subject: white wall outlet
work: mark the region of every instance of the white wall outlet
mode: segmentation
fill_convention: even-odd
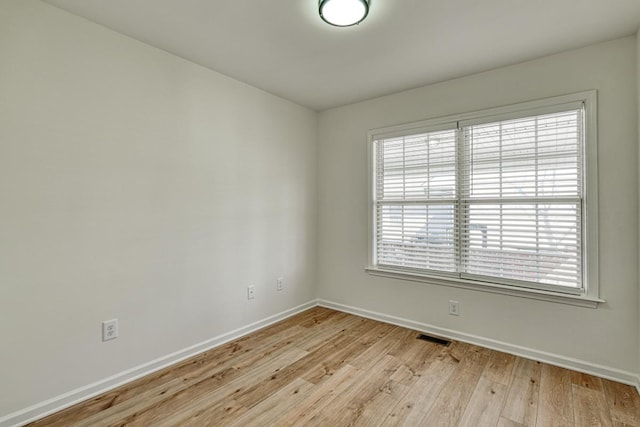
[[[454,316],[458,316],[460,315],[459,308],[459,301],[453,300],[449,300],[449,314]]]
[[[278,291],[282,291],[284,288],[284,281],[283,277],[278,277],[276,280],[276,290]]]
[[[102,324],[102,341],[106,341],[114,339],[118,337],[118,319],[111,319],[113,320],[103,321]]]
[[[247,291],[247,299],[254,299],[255,297],[255,286],[248,286]]]

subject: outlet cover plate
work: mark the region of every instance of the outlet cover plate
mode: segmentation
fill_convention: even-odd
[[[460,315],[459,308],[459,301],[453,300],[449,300],[449,314],[454,316],[458,316]]]
[[[118,319],[111,319],[113,320],[102,321],[102,341],[107,341],[115,339],[118,337]]]

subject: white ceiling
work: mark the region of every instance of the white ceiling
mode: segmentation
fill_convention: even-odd
[[[321,110],[527,60],[586,45],[635,33],[640,25],[640,0],[372,0],[369,17],[358,26],[347,28],[330,27],[317,16],[317,0],[44,0],[47,2],[129,36],[315,110]]]

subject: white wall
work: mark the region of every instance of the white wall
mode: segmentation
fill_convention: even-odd
[[[536,60],[322,112],[319,123],[319,190],[318,275],[319,297],[332,302],[380,313],[530,349],[551,353],[565,359],[571,358],[633,374],[638,370],[638,161],[635,37],[629,37]],[[601,297],[608,301],[596,309],[584,308],[462,289],[369,276],[363,271],[367,261],[367,191],[366,132],[370,129],[582,91],[597,88],[599,99],[600,276]],[[448,299],[460,300],[460,317],[448,316]]]
[[[35,0],[1,0],[0,19],[0,417],[26,407],[315,299],[316,218],[316,113],[123,36]],[[112,318],[120,320],[120,338],[106,343],[100,341],[100,322]],[[246,285],[256,285],[256,300],[246,300]],[[276,293],[275,278],[285,276],[285,291]]]

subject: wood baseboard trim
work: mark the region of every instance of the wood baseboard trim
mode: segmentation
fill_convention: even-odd
[[[18,411],[9,414],[0,418],[0,427],[19,427],[106,392],[181,361],[244,336],[318,305],[316,299],[229,332],[130,369],[39,403]]]
[[[324,307],[395,325],[438,336],[445,338],[464,342],[503,352],[569,369],[608,379],[636,387],[640,394],[640,376],[634,373],[604,366],[581,360],[494,340],[471,334],[464,333],[419,322],[330,301],[319,299],[318,305]]]

